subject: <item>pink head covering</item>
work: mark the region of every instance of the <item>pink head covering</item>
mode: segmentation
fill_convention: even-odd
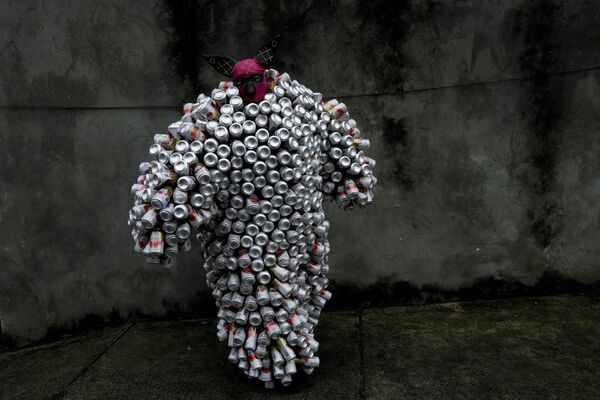
[[[245,59],[239,61],[235,63],[232,69],[231,74],[232,79],[236,79],[256,74],[262,74],[265,70],[262,64],[258,61],[254,59]]]
[[[240,95],[245,102],[257,102],[263,99],[271,82],[271,78],[265,74],[266,69],[270,67],[274,60],[276,50],[279,46],[280,35],[277,35],[266,44],[259,49],[255,58],[251,59],[244,59],[237,62],[233,59],[226,57],[214,55],[202,55],[218,72],[228,77],[237,82]],[[253,75],[260,75],[262,79],[259,79]]]
[[[238,79],[245,78],[258,74],[263,74],[266,69],[260,62],[255,59],[244,59],[235,63],[231,71],[231,77],[234,82]],[[267,84],[263,76],[262,83],[250,82],[245,83],[239,86],[240,94],[244,102],[257,102],[263,99],[267,90]]]

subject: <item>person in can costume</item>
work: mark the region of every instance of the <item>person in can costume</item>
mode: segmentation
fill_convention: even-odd
[[[201,241],[204,250],[206,279],[218,308],[217,338],[230,346],[229,360],[249,377],[258,379],[271,389],[277,380],[286,387],[300,370],[309,375],[320,364],[315,329],[326,301],[332,298],[328,288],[329,225],[322,203],[334,199],[343,210],[373,202],[373,187],[377,181],[372,172],[376,162],[364,153],[370,143],[363,135],[344,104],[334,100],[324,101],[321,94],[271,68],[281,37],[276,37],[260,48],[255,58],[237,61],[223,56],[203,56],[217,71],[227,77],[208,95],[200,94],[194,103],[185,104],[182,119],[169,125],[166,132],[155,135],[149,152],[152,160],[140,163],[138,180],[130,188],[135,202],[129,214],[136,251],[145,254],[148,262],[170,266],[177,255],[190,249],[192,235]]]

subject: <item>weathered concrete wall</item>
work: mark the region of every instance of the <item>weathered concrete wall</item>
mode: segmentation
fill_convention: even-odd
[[[125,220],[130,201],[128,189],[152,136],[178,117],[181,103],[214,86],[221,78],[198,57],[204,52],[236,57],[252,56],[256,48],[276,33],[284,33],[279,69],[328,96],[342,98],[372,142],[380,181],[374,206],[346,214],[331,205],[332,278],[343,284],[368,285],[383,277],[416,285],[433,284],[447,289],[470,285],[479,278],[491,276],[532,284],[548,269],[585,283],[600,280],[598,235],[600,223],[600,116],[600,47],[599,3],[538,1],[414,1],[272,2],[134,1],[44,2],[30,0],[0,4],[0,154],[4,162],[0,180],[0,241],[0,319],[4,334],[35,341],[52,329],[91,314],[129,313],[136,309],[151,316],[191,308],[205,286],[198,248],[186,256],[171,270],[157,269],[133,252]]]

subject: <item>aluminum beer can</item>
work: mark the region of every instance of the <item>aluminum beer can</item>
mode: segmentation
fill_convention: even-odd
[[[169,202],[173,193],[173,189],[170,187],[165,187],[161,189],[152,197],[151,204],[155,209],[161,209],[166,206]]]
[[[178,220],[184,220],[188,218],[191,213],[193,209],[187,204],[179,204],[173,208],[173,216]]]
[[[195,166],[194,173],[195,177],[199,184],[204,185],[205,185],[210,182],[211,178],[211,175],[209,170],[202,164],[198,164]]]
[[[136,206],[135,206],[130,210],[131,214],[136,220],[140,220],[145,213],[151,208],[150,204],[141,204]]]
[[[183,204],[187,202],[188,198],[188,193],[178,188],[177,188],[173,191],[172,200],[175,204]]]
[[[181,190],[186,191],[192,190],[195,186],[196,184],[196,180],[191,176],[183,176],[178,179],[177,183],[177,187]]]
[[[198,107],[193,111],[192,115],[198,119],[213,120],[217,120],[220,116],[220,114],[216,107],[218,105],[210,101],[206,101],[201,103],[200,103]]]
[[[147,246],[149,249],[149,254],[157,256],[163,254],[164,250],[164,243],[163,232],[159,231],[153,231],[150,236],[150,240]]]
[[[260,110],[258,105],[254,103],[248,103],[244,108],[244,113],[247,117],[254,118],[259,114]]]
[[[189,165],[190,166],[188,175],[192,173],[192,167],[190,167],[198,162],[198,158],[196,154],[191,151],[187,151],[183,156],[183,161]]]
[[[358,196],[359,191],[358,190],[354,181],[355,180],[347,179],[344,184],[344,187],[347,194],[350,199],[356,199]]]
[[[154,208],[150,208],[142,217],[141,220],[141,224],[144,228],[148,230],[155,226],[157,223],[157,212]]]
[[[253,122],[255,121],[247,120],[243,122],[242,127],[243,133],[246,135],[252,135],[255,133],[256,129],[256,124]]]
[[[224,90],[220,89],[214,89],[211,94],[211,98],[214,100],[217,105],[221,106],[226,102],[227,98],[226,93]]]
[[[178,226],[175,232],[176,236],[180,239],[186,239],[190,237],[191,231],[190,225],[186,222]]]
[[[269,304],[270,300],[269,294],[267,288],[264,286],[258,286],[256,290],[256,300],[258,304],[258,305],[263,306]]]
[[[229,101],[229,102],[233,107],[235,111],[238,111],[242,109],[243,105],[243,101],[241,97],[237,96],[233,96]]]
[[[159,214],[160,218],[164,221],[171,221],[173,218],[173,213],[174,205],[173,203],[169,203],[168,205],[161,209],[160,208]]]

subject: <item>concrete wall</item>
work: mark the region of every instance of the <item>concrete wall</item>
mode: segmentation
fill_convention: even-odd
[[[212,88],[221,78],[198,57],[205,52],[240,58],[253,55],[255,49],[277,32],[284,35],[278,68],[329,97],[341,98],[372,141],[380,181],[374,206],[345,213],[331,205],[332,277],[340,284],[366,286],[381,278],[418,285],[431,284],[447,289],[472,285],[477,279],[489,276],[532,284],[549,269],[587,284],[600,279],[598,234],[600,222],[600,116],[600,47],[599,4],[593,2],[537,1],[346,1],[272,2],[134,1],[126,3],[114,0],[73,2],[20,0],[0,4],[0,153],[3,163],[0,179],[0,263],[0,319],[3,333],[22,341],[43,338],[50,329],[67,325],[87,315],[128,314],[135,310],[153,316],[195,308],[205,285],[198,246],[171,270],[159,269],[132,251],[126,217],[130,202],[129,189],[152,136],[178,117],[181,104]]]

